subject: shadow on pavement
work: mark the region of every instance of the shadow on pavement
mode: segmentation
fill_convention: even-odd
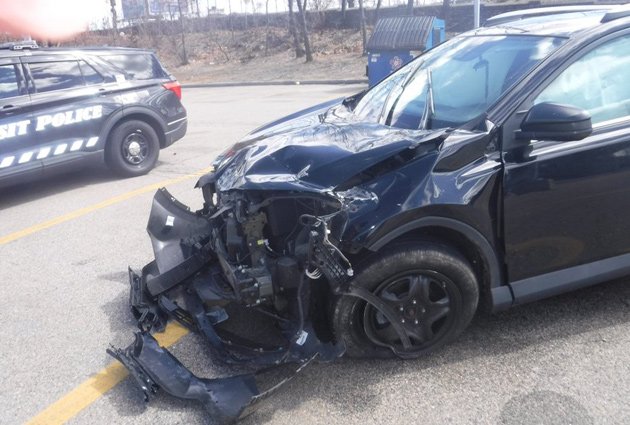
[[[0,210],[32,201],[49,197],[79,188],[89,186],[98,183],[113,181],[120,179],[111,173],[104,165],[98,165],[89,168],[85,168],[57,175],[26,183],[0,188]]]

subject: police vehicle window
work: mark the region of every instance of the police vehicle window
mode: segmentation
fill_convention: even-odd
[[[102,76],[93,68],[84,61],[79,62],[82,74],[86,84],[89,85],[102,83],[104,80]]]
[[[164,70],[157,59],[151,54],[123,54],[119,55],[112,55],[102,56],[101,58],[114,66],[124,72],[129,79],[142,80],[161,78],[166,78],[167,76]]]
[[[39,93],[75,87],[84,86],[84,80],[77,61],[60,61],[58,62],[34,63],[29,64],[30,71],[35,84],[36,89]]]
[[[2,65],[0,68],[0,98],[7,98],[17,96],[19,95],[19,90],[17,78],[15,71],[14,65]]]
[[[534,103],[547,102],[554,102],[567,104],[579,107],[588,111],[591,115],[593,124],[630,116],[630,51],[630,36],[626,36],[601,45],[572,64],[555,79],[536,99]]]

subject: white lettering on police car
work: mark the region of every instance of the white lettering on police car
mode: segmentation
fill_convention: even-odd
[[[47,129],[51,126],[56,128],[68,125],[100,118],[103,116],[102,105],[97,105],[78,109],[64,112],[60,112],[55,114],[43,115],[37,117],[36,131],[43,131]]]
[[[28,126],[31,122],[31,120],[23,120],[6,124],[0,125],[0,140],[17,136],[26,135]]]

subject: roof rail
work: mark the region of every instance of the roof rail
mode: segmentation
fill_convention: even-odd
[[[520,10],[505,13],[494,16],[486,20],[483,26],[486,27],[498,25],[509,22],[516,21],[528,18],[538,17],[552,15],[583,12],[602,11],[610,11],[614,10],[619,6],[607,4],[602,5],[565,6],[546,7]]]
[[[36,41],[32,40],[22,40],[24,41],[13,42],[9,42],[0,44],[0,49],[5,49],[17,51],[17,50],[30,49],[38,49],[39,47]]]
[[[605,14],[601,21],[603,23],[609,22],[621,18],[630,16],[630,3],[616,7]]]

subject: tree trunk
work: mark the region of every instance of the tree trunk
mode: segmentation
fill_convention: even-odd
[[[228,0],[229,16],[228,20],[231,33],[231,37],[233,41],[235,37],[235,36],[233,20],[231,4],[231,0]]]
[[[348,8],[352,9],[353,8],[355,7],[355,0],[347,0],[347,4]]]
[[[443,0],[442,9],[442,19],[446,20],[448,17],[450,11],[450,7],[451,1],[449,0]]]
[[[265,56],[269,55],[268,54],[269,42],[270,38],[269,19],[270,21],[269,14],[269,0],[266,0],[265,3],[266,26],[265,47]]]
[[[117,17],[116,4],[116,0],[110,0],[111,11],[112,21],[113,36],[114,40],[116,40],[118,36],[118,29],[117,22],[118,18]]]
[[[184,16],[182,10],[181,1],[183,0],[178,0],[177,3],[179,14],[181,34],[182,50],[182,65],[186,65],[189,63],[186,48],[185,28],[184,25]]]
[[[302,36],[304,43],[304,47],[306,58],[306,62],[312,62],[313,58],[310,43],[307,26],[305,14],[307,0],[301,0],[297,0],[298,9],[299,13],[300,20],[300,24]]]
[[[360,18],[360,27],[362,38],[362,50],[364,57],[367,53],[366,48],[367,43],[366,24],[365,14],[364,9],[364,0],[359,0]]]
[[[378,23],[380,10],[382,4],[382,0],[377,0],[377,4],[375,10],[374,24]]]
[[[289,31],[292,38],[295,51],[296,58],[300,58],[304,56],[306,51],[301,47],[296,27],[295,19],[293,11],[293,0],[288,0],[289,20]]]
[[[341,0],[341,6],[342,22],[345,24],[347,4],[347,0]]]
[[[248,25],[248,19],[247,8],[247,4],[249,0],[241,0],[242,4],[242,9],[244,10],[245,20],[245,28],[247,31]]]
[[[407,5],[407,14],[409,15],[413,15],[414,1],[415,0],[408,0]]]

